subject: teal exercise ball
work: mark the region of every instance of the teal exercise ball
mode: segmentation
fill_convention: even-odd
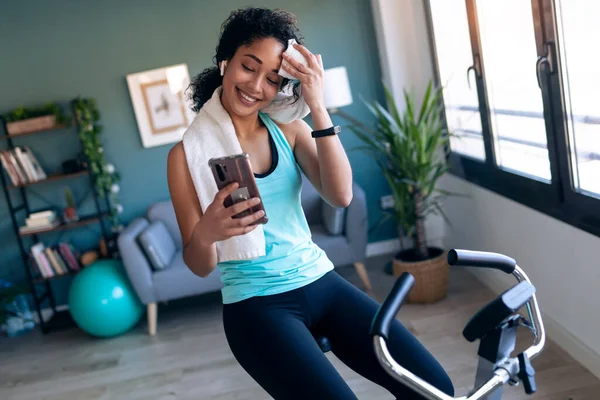
[[[120,335],[132,329],[139,321],[143,314],[144,307],[130,283],[121,261],[114,259],[101,259],[83,268],[74,278],[69,291],[68,302],[71,315],[78,327],[91,335],[101,337],[110,337]]]

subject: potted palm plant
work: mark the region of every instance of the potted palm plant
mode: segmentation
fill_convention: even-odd
[[[412,246],[397,253],[393,261],[394,275],[398,276],[404,271],[410,272],[415,278],[415,285],[407,300],[414,303],[435,302],[446,295],[449,278],[449,269],[444,248],[428,246],[425,224],[425,218],[431,214],[440,214],[447,220],[441,206],[443,198],[450,193],[436,188],[436,183],[447,171],[446,152],[450,134],[446,130],[442,118],[443,106],[440,89],[434,89],[431,80],[424,94],[422,102],[417,106],[414,95],[404,90],[405,109],[400,112],[388,87],[384,87],[389,109],[375,101],[366,105],[376,120],[374,129],[359,128],[355,126],[351,128],[364,144],[360,148],[368,151],[373,155],[388,183],[394,199],[393,209],[383,210],[384,215],[380,223],[392,218],[397,224],[400,238],[407,237],[411,239]]]

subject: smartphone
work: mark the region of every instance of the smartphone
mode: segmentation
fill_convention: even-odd
[[[211,169],[218,188],[220,190],[232,183],[237,182],[239,185],[235,191],[225,199],[224,206],[229,207],[239,202],[247,200],[256,197],[260,198],[260,194],[256,182],[249,158],[248,153],[239,154],[217,158],[211,158],[208,162]],[[260,203],[251,207],[236,215],[232,218],[241,218],[261,210],[265,211],[265,215],[260,219],[250,225],[262,224],[266,224],[268,220],[261,198]]]

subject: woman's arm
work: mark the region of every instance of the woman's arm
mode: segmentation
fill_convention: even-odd
[[[294,152],[300,166],[313,185],[327,202],[336,207],[347,207],[352,199],[352,170],[342,143],[337,135],[321,137],[316,139],[311,136],[312,131],[324,129],[334,126],[324,104],[323,95],[323,87],[324,71],[321,56],[310,53],[304,46],[296,45],[297,49],[303,54],[308,61],[308,65],[304,66],[291,58],[284,56],[283,68],[301,81],[303,96],[311,112],[314,130],[303,120],[298,120],[290,124],[295,133],[295,139]]]
[[[201,277],[206,277],[213,271],[217,263],[216,244],[202,239],[205,233],[202,228],[200,221],[203,216],[199,202],[187,164],[182,143],[178,142],[169,152],[167,164],[167,176],[170,193],[183,243],[183,258],[185,263],[192,272]]]
[[[325,200],[334,207],[347,207],[352,199],[352,170],[344,148],[338,136],[327,136],[314,139],[311,135],[312,129],[305,121],[300,120],[293,123],[295,132],[295,141],[294,152],[299,165],[313,185]],[[315,130],[324,129],[332,125],[319,125],[317,114],[313,114]],[[330,120],[326,110],[324,110],[325,119]]]

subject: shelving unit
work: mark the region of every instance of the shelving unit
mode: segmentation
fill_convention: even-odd
[[[88,174],[89,172],[86,170],[65,174],[53,174],[48,176],[48,178],[39,180],[38,181],[30,182],[18,185],[8,185],[8,189],[10,190],[22,187],[30,186],[40,184],[45,182],[65,179],[72,178]]]
[[[93,172],[86,170],[70,173],[59,173],[51,174],[45,179],[14,185],[10,182],[4,171],[0,171],[0,177],[7,204],[9,208],[12,224],[17,240],[29,287],[31,293],[42,332],[46,333],[69,326],[74,326],[68,310],[58,311],[56,305],[55,296],[51,285],[51,281],[75,275],[78,271],[71,271],[67,273],[46,278],[41,275],[31,254],[30,248],[34,244],[41,241],[39,235],[43,235],[48,233],[79,228],[91,224],[99,224],[101,228],[101,234],[107,244],[111,238],[110,229],[105,225],[106,219],[109,215],[110,205],[105,197],[104,209],[101,205],[101,197],[96,190]],[[67,222],[63,221],[57,226],[24,233],[18,231],[21,224],[29,214],[38,210],[31,210],[28,190],[35,185],[51,184],[60,181],[87,175],[96,211],[90,215],[80,215],[77,221]],[[8,133],[6,119],[0,115],[0,122],[2,129],[0,136],[0,147],[4,150],[11,150],[16,147],[13,141],[34,134],[49,134],[60,129],[71,129],[75,131],[77,127],[76,122],[72,126],[60,125],[50,129],[10,135]],[[51,312],[50,316],[42,315],[43,305],[48,300]],[[14,204],[11,193],[18,192],[21,200],[20,204]],[[7,147],[1,144],[7,143]],[[28,240],[32,243],[27,245]]]
[[[0,115],[0,118],[2,118],[4,133],[4,135],[0,136],[0,140],[5,140],[3,139],[9,140],[15,138],[21,137],[22,136],[26,136],[43,132],[49,132],[59,130],[66,128],[66,125],[63,124],[55,126],[55,127],[50,129],[36,130],[30,131],[23,133],[9,135],[7,131],[6,125],[6,121]]]

